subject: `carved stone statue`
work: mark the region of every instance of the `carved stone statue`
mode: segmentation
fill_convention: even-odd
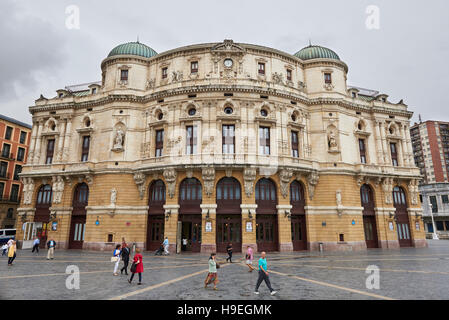
[[[215,176],[215,169],[213,168],[203,168],[202,171],[202,176],[204,183],[204,190],[207,196],[211,196],[213,192]]]
[[[114,187],[111,191],[111,195],[110,199],[111,201],[111,205],[115,206],[117,199],[117,191]]]
[[[328,143],[329,151],[338,151],[338,146],[335,134],[333,131],[330,131],[328,135]]]
[[[245,193],[246,193],[248,197],[252,195],[254,183],[256,176],[257,173],[255,168],[245,168],[244,170],[244,174],[243,179],[244,177],[244,183]]]
[[[54,196],[53,199],[53,203],[57,204],[61,202],[64,189],[64,180],[62,176],[58,176],[53,178],[53,186],[52,188]]]
[[[165,180],[167,184],[167,191],[170,198],[173,198],[175,193],[176,181],[177,173],[175,169],[167,169],[163,171],[163,175]]]
[[[288,194],[288,190],[290,181],[293,175],[293,171],[288,169],[282,169],[279,174],[280,180],[281,193],[284,198],[286,198]]]
[[[134,174],[134,180],[138,188],[139,192],[140,198],[143,199],[145,191],[145,174],[144,174],[140,172]]]
[[[24,190],[24,204],[31,204],[32,200],[33,193],[34,189],[34,182],[33,178],[23,178]]]
[[[119,149],[123,148],[124,133],[121,128],[118,128],[115,136],[114,143],[114,149]]]

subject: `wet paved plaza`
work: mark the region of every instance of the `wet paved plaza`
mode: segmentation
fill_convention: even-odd
[[[421,249],[407,248],[396,250],[386,250],[376,249],[363,252],[331,252],[269,253],[267,257],[272,287],[279,292],[272,297],[263,282],[260,288],[260,295],[254,295],[254,289],[257,278],[257,272],[248,273],[248,269],[243,263],[244,254],[234,254],[234,264],[225,263],[226,254],[219,254],[218,259],[222,267],[218,271],[220,281],[217,292],[210,288],[204,289],[203,282],[206,276],[208,267],[208,254],[193,254],[173,255],[165,257],[154,256],[149,252],[144,253],[144,264],[143,285],[137,286],[137,276],[130,285],[125,275],[113,276],[113,265],[110,261],[110,254],[106,252],[57,250],[54,260],[46,261],[46,250],[37,255],[32,254],[30,250],[20,250],[13,266],[7,267],[7,257],[0,257],[0,299],[9,299],[162,299],[189,300],[193,299],[265,300],[358,299],[449,299],[449,241],[429,241],[429,247]],[[80,289],[71,290],[66,288],[66,268],[71,265],[78,266],[80,273]],[[373,265],[379,268],[379,289],[368,289],[366,283],[371,273],[366,273],[366,268]],[[255,264],[260,255],[255,254]]]

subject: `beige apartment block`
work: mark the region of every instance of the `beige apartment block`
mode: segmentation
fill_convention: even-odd
[[[139,42],[123,44],[114,48],[101,64],[102,81],[57,90],[57,96],[50,99],[41,96],[29,110],[34,118],[29,160],[21,175],[24,187],[17,225],[18,238],[25,246],[32,237],[53,238],[63,248],[109,250],[123,239],[147,250],[156,250],[167,236],[171,251],[224,252],[230,242],[235,252],[244,251],[250,246],[259,251],[328,250],[364,250],[371,248],[421,247],[426,245],[417,185],[421,175],[414,163],[408,123],[412,115],[404,103],[390,103],[386,94],[347,85],[348,67],[333,50],[318,46],[309,46],[292,55],[275,49],[225,40],[224,42],[192,45],[159,53]]]

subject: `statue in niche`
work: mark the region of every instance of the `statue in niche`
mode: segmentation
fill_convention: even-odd
[[[328,143],[329,151],[338,151],[338,146],[335,134],[333,131],[330,131],[328,135]]]
[[[124,138],[125,134],[121,127],[118,127],[115,135],[114,140],[113,150],[116,151],[123,151]]]

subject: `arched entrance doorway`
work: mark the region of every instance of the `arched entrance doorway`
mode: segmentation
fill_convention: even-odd
[[[73,209],[72,213],[70,230],[69,239],[69,249],[82,249],[84,241],[86,224],[86,206],[88,205],[89,191],[87,184],[81,183],[76,186],[72,203]]]
[[[412,247],[412,242],[410,232],[410,227],[408,214],[406,197],[404,189],[401,187],[394,187],[393,192],[393,198],[394,206],[396,210],[396,220],[398,236],[399,243],[400,247]]]
[[[181,250],[183,251],[200,252],[201,248],[201,242],[202,236],[201,232],[202,224],[201,206],[202,200],[202,186],[199,180],[195,178],[186,178],[180,183],[179,200],[179,220],[181,223]]]
[[[256,212],[256,239],[258,252],[267,251],[278,251],[278,234],[277,211],[276,207],[277,205],[277,200],[276,187],[273,181],[269,179],[263,178],[257,182],[256,187],[255,194],[257,207]]]
[[[152,182],[149,188],[149,208],[148,212],[147,233],[147,250],[157,250],[161,245],[163,241],[164,233],[164,207],[166,200],[166,190],[164,182],[161,180],[157,180]]]
[[[361,204],[363,207],[363,220],[365,239],[367,248],[379,248],[378,244],[377,227],[375,213],[375,205],[373,193],[372,189],[368,184],[363,184],[360,190],[361,200]]]
[[[242,239],[241,210],[240,206],[241,204],[241,187],[239,181],[234,178],[227,177],[222,179],[217,183],[216,194],[217,211],[216,220],[216,240],[217,252],[226,252],[226,247],[228,243],[232,243],[233,248],[233,252],[242,252]]]
[[[291,226],[292,238],[293,250],[296,251],[307,250],[307,234],[306,227],[305,206],[305,202],[304,189],[302,183],[297,181],[293,181],[290,186],[290,204],[292,205],[291,214]]]
[[[45,248],[47,240],[48,232],[49,228],[50,212],[49,208],[51,207],[52,199],[52,187],[47,184],[40,187],[37,195],[36,204],[36,209],[34,217],[34,220],[36,228],[36,234],[40,241],[40,248]]]

